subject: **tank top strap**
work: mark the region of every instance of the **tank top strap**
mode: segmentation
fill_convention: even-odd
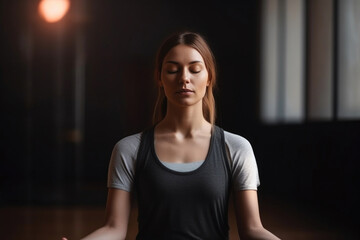
[[[232,181],[231,175],[232,177],[231,171],[232,173],[231,169],[229,156],[228,156],[226,148],[225,135],[223,128],[220,127],[216,125],[214,125],[214,132],[216,132],[216,134],[215,136],[219,138],[219,141],[216,141],[222,145],[220,146],[224,161],[224,164],[228,173],[229,179],[229,186],[231,186],[231,179]]]
[[[141,133],[141,138],[139,147],[136,160],[135,169],[135,184],[137,181],[137,177],[146,164],[146,162],[151,151],[151,145],[153,140],[153,136],[155,125],[151,127],[146,129]]]

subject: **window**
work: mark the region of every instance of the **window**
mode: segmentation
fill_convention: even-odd
[[[356,0],[342,0],[338,2],[338,101],[337,105],[338,113],[338,117],[342,119],[349,119],[360,118],[360,1]]]
[[[340,1],[332,0],[262,0],[261,54],[260,95],[260,116],[265,123],[286,123],[293,122],[297,123],[309,120],[355,119],[360,117],[360,1],[354,0],[344,0]]]

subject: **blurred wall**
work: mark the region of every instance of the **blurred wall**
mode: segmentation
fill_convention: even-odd
[[[106,186],[107,168],[112,149],[116,142],[126,135],[138,132],[151,124],[151,117],[156,93],[152,77],[153,63],[156,51],[163,39],[172,32],[185,29],[199,31],[208,39],[217,59],[219,71],[219,87],[218,98],[219,124],[231,130],[248,129],[245,124],[256,120],[257,47],[258,1],[243,1],[235,3],[228,1],[185,2],[175,3],[164,1],[139,2],[117,1],[72,1],[69,13],[58,23],[47,23],[37,13],[37,1],[24,1],[1,1],[1,26],[2,30],[1,47],[1,126],[1,202],[5,204],[23,203],[32,204],[104,203],[106,196]],[[79,67],[84,71],[83,83],[79,79]],[[83,84],[82,92],[76,89]]]

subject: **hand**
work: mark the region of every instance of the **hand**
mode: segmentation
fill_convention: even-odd
[[[63,236],[61,240],[68,240],[68,239],[64,237]]]

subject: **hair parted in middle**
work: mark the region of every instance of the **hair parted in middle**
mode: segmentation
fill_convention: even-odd
[[[208,73],[208,78],[209,84],[207,87],[205,95],[202,101],[204,118],[213,125],[215,124],[216,113],[216,109],[214,95],[213,91],[216,87],[216,64],[214,55],[204,37],[198,33],[186,31],[182,32],[175,33],[168,37],[162,44],[158,50],[155,60],[154,78],[157,85],[161,79],[161,73],[163,65],[163,61],[169,51],[174,47],[181,44],[191,47],[198,51],[204,60],[205,67]],[[153,123],[154,125],[161,121],[165,117],[167,109],[167,100],[163,89],[160,85],[158,88],[158,94],[155,106],[153,117]]]

